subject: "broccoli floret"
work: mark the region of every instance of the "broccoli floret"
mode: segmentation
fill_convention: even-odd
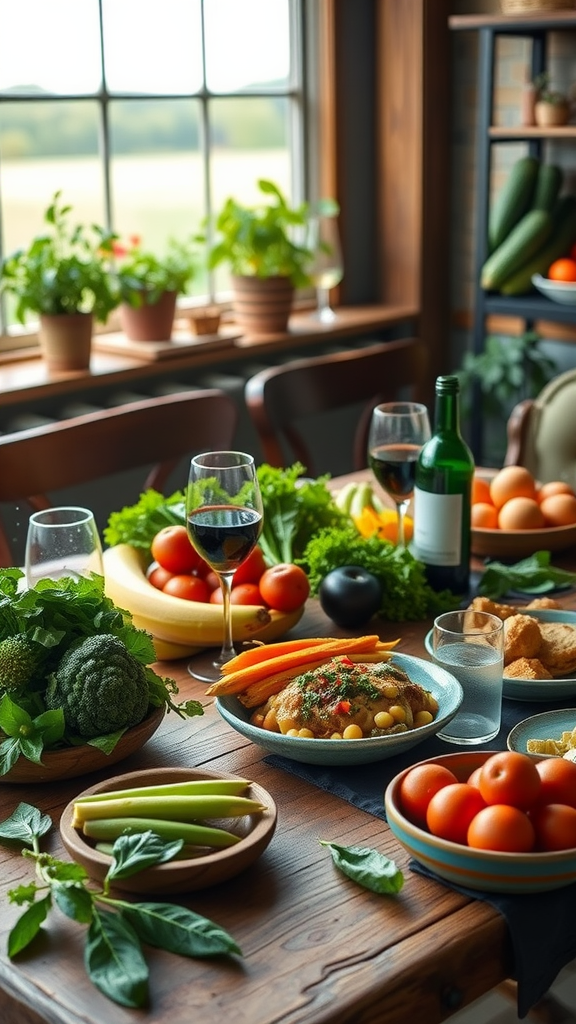
[[[17,634],[0,641],[0,693],[15,691],[27,686],[34,677],[39,661],[34,645],[24,634]]]
[[[62,657],[55,671],[50,675],[45,696],[48,709],[62,708],[66,725],[71,732],[87,738],[99,736],[136,725],[145,717],[149,706],[149,691],[145,667],[126,649],[123,642],[114,635],[100,634],[82,640],[72,645]]]

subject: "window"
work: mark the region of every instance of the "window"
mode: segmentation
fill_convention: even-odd
[[[246,202],[256,199],[256,179],[269,176],[295,201],[304,197],[305,152],[302,25],[304,0],[80,0],[0,0],[0,251],[5,255],[25,245],[43,229],[43,214],[57,189],[72,207],[75,221],[109,225],[121,236],[139,235],[146,249],[160,250],[171,235],[183,240],[198,230],[203,219],[230,194]],[[4,347],[18,344],[19,329],[4,302],[3,317]],[[205,279],[193,284],[194,294],[207,293],[212,285]]]

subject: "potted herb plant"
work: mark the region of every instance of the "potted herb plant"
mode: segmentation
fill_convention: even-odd
[[[264,199],[262,203],[252,206],[242,205],[231,197],[226,200],[215,221],[216,240],[208,252],[208,266],[212,269],[227,262],[232,275],[233,303],[236,320],[246,334],[278,333],[286,330],[295,288],[311,284],[307,270],[312,258],[312,252],[298,241],[298,232],[303,238],[309,215],[308,204],[291,207],[277,185],[268,180],[262,179],[257,182]]]
[[[119,308],[120,320],[123,331],[130,340],[139,341],[169,340],[171,336],[178,294],[183,292],[196,273],[197,265],[197,255],[193,246],[170,238],[162,258],[144,249],[139,236],[132,236],[126,246],[117,238],[113,239],[111,245],[120,304]]]
[[[551,81],[548,72],[543,72],[535,78],[534,83],[536,92],[534,112],[536,124],[542,126],[551,126],[567,124],[570,114],[570,101],[568,96],[564,93],[551,87]]]
[[[44,214],[47,230],[33,239],[28,248],[18,250],[3,260],[0,269],[0,290],[16,298],[15,314],[19,322],[25,323],[27,314],[37,314],[40,320],[39,341],[44,358],[50,370],[81,370],[89,367],[93,320],[104,322],[119,302],[109,273],[106,253],[111,234],[100,226],[70,225],[71,206],[62,203],[61,192],[57,191]]]

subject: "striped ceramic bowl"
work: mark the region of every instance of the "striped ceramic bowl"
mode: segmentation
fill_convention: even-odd
[[[538,892],[563,887],[576,881],[576,848],[556,852],[506,853],[478,850],[439,838],[411,823],[401,811],[399,796],[402,779],[415,766],[411,766],[391,779],[385,793],[385,808],[389,827],[414,860],[447,881],[473,890],[509,893]],[[438,763],[446,766],[462,781],[466,781],[473,770],[493,755],[494,751],[466,751],[433,757],[422,763]]]

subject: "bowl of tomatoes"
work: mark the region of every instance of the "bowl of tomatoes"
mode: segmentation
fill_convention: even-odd
[[[514,751],[473,751],[469,750],[435,757],[406,768],[392,779],[385,792],[385,808],[389,827],[401,844],[415,860],[446,881],[474,890],[510,893],[542,892],[562,887],[576,881],[576,770],[576,763],[565,761],[559,770],[558,763],[564,759],[539,759]]]
[[[557,303],[567,305],[576,305],[576,281],[572,280],[556,280],[550,279],[539,274],[535,274],[532,278],[532,283],[537,290],[547,298]]]

